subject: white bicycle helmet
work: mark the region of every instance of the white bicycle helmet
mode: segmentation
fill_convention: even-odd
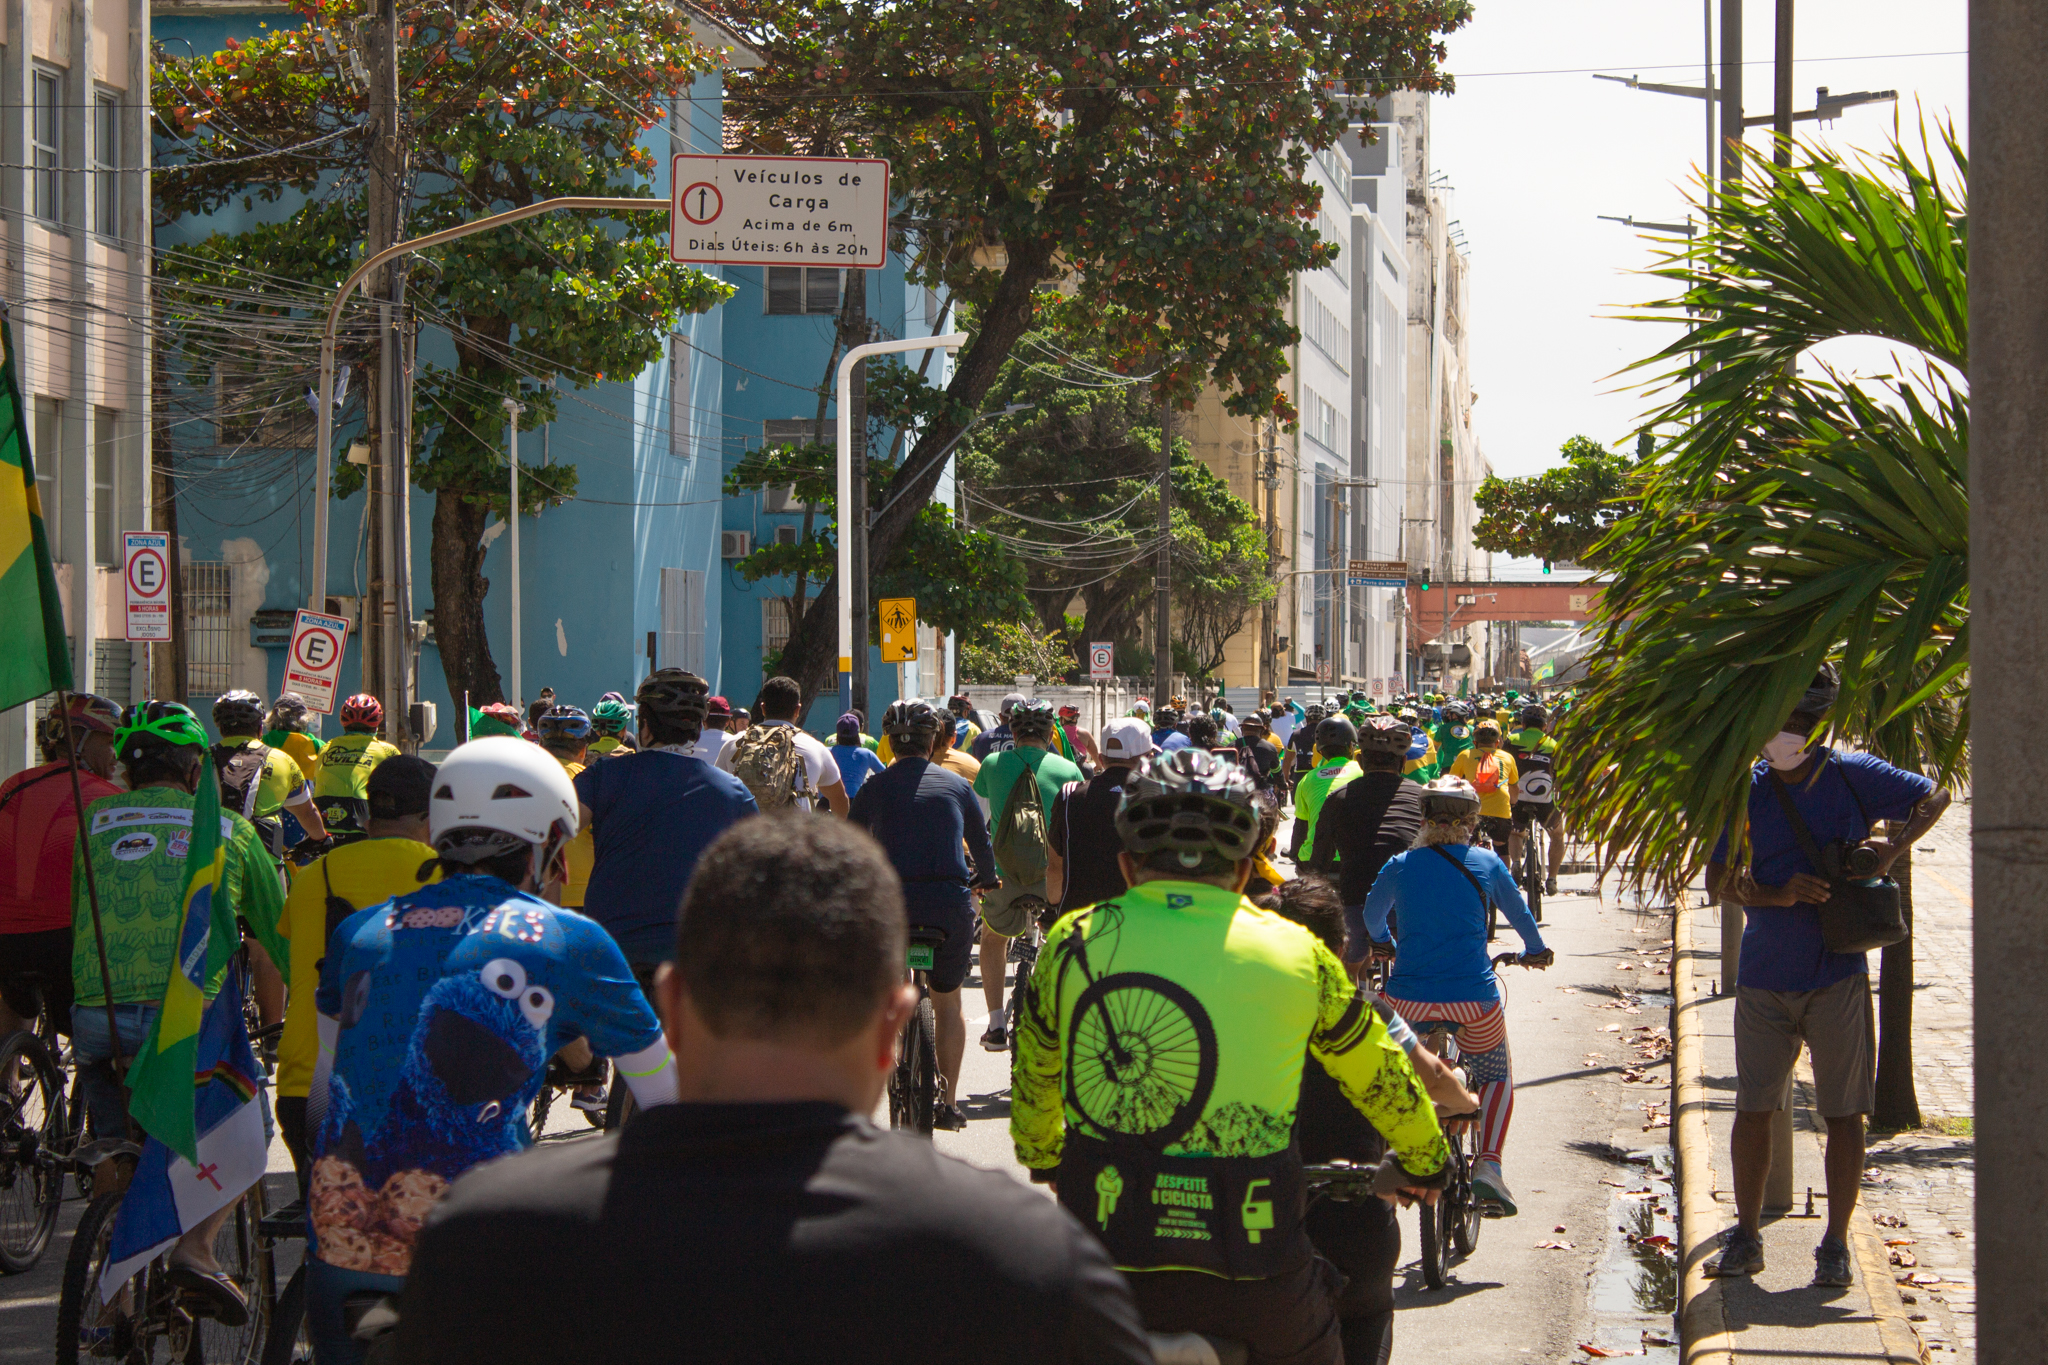
[[[1426,820],[1433,822],[1457,822],[1478,815],[1481,810],[1481,799],[1475,788],[1462,777],[1444,776],[1433,780],[1426,785],[1422,798],[1423,813]]]
[[[437,852],[447,862],[471,865],[528,847],[533,851],[535,882],[542,880],[558,849],[575,836],[579,826],[579,805],[575,790],[559,761],[540,746],[510,735],[476,739],[457,747],[437,769],[429,812],[430,837]]]

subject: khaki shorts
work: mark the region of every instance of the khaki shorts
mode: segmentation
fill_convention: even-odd
[[[1738,986],[1734,1029],[1737,1069],[1737,1109],[1742,1112],[1770,1112],[1784,1107],[1786,1083],[1796,1063],[1802,1039],[1810,1051],[1819,1113],[1825,1119],[1867,1114],[1874,1109],[1874,1021],[1868,977],[1860,972],[1819,991],[1779,992]]]
[[[1034,911],[1042,908],[1046,898],[1046,883],[1043,878],[1034,883],[1020,886],[1006,880],[1001,888],[984,896],[981,908],[982,919],[990,930],[1006,938],[1013,938],[1025,933],[1031,924]],[[1040,904],[1034,905],[1028,897],[1036,897]]]

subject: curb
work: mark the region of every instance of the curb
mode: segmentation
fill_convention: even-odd
[[[1677,1182],[1681,1276],[1678,1321],[1682,1365],[1734,1365],[1734,1349],[1727,1326],[1719,1281],[1706,1275],[1703,1264],[1714,1253],[1723,1215],[1714,1197],[1702,1043],[1698,1013],[1700,1004],[1692,969],[1692,908],[1683,894],[1674,914],[1671,971],[1673,990],[1673,1143]]]

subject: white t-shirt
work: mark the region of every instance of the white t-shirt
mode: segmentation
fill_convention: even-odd
[[[1283,711],[1281,715],[1270,718],[1268,724],[1275,743],[1284,750],[1295,728],[1296,722],[1292,711]]]
[[[788,726],[795,730],[796,750],[804,766],[807,781],[799,783],[800,788],[807,786],[812,792],[821,792],[824,788],[841,784],[842,778],[837,763],[823,742],[787,720],[766,720],[755,725]],[[724,771],[732,772],[735,744],[727,744],[714,761],[714,765]],[[814,805],[824,805],[821,797]]]
[[[691,755],[718,766],[718,760],[736,741],[739,736],[722,729],[706,729],[689,751]]]

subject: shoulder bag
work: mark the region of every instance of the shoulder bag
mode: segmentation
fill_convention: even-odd
[[[1903,941],[1907,935],[1899,885],[1889,877],[1864,882],[1830,879],[1831,898],[1815,907],[1819,916],[1825,945],[1830,952],[1859,954]],[[1773,789],[1799,847],[1816,872],[1826,876],[1824,859],[1782,778],[1774,771],[1771,775]],[[1871,822],[1845,771],[1841,776],[1864,820],[1867,838]]]

